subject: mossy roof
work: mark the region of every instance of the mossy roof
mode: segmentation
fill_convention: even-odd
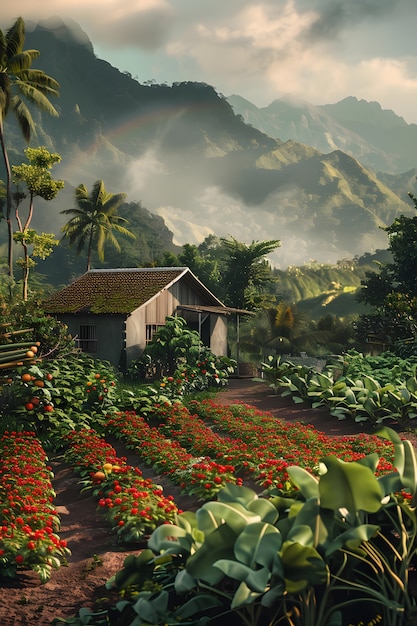
[[[205,295],[208,304],[221,304],[215,297],[192,273],[188,268],[144,268],[101,270],[91,270],[80,277],[68,286],[51,296],[45,303],[45,308],[47,312],[55,314],[62,313],[76,313],[83,312],[99,314],[128,314],[143,305],[160,292],[183,277],[190,281],[196,290]]]

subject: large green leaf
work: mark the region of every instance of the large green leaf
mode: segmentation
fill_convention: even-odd
[[[392,472],[387,474],[384,474],[378,477],[378,481],[381,487],[382,492],[384,496],[391,494],[396,493],[401,491],[403,487],[403,483],[399,472]]]
[[[262,594],[267,588],[268,582],[270,578],[270,572],[267,567],[255,570],[246,565],[233,560],[221,559],[214,563],[214,566],[221,570],[226,576],[240,582],[245,582],[251,590]]]
[[[361,543],[370,539],[376,534],[380,527],[375,525],[367,524],[362,524],[362,525],[349,529],[335,537],[332,541],[328,543],[325,549],[325,555],[328,557],[338,550],[344,547],[355,552],[360,547]]]
[[[319,585],[325,583],[327,576],[326,565],[322,558],[315,548],[291,542],[284,542],[281,552],[281,557],[284,568],[286,588],[288,593],[298,592],[307,586],[312,585]]]
[[[221,606],[223,604],[216,597],[214,594],[203,593],[193,597],[174,612],[176,618],[181,621],[189,618],[198,613],[207,611],[207,610]]]
[[[217,518],[213,512],[208,509],[201,507],[196,513],[198,516],[197,522],[200,530],[207,536],[216,530],[222,524],[222,520]]]
[[[204,532],[206,536],[221,524],[227,524],[231,528],[238,533],[248,524],[261,521],[260,516],[251,512],[238,503],[232,503],[215,501],[211,501],[204,504],[196,513],[199,528]]]
[[[244,486],[240,486],[232,483],[226,483],[223,489],[219,492],[216,499],[220,502],[238,503],[247,508],[254,501],[258,499],[258,496],[256,492],[249,488]]]
[[[417,490],[417,462],[415,450],[410,441],[401,439],[397,433],[392,429],[388,428],[382,428],[377,430],[378,435],[391,441],[394,445],[394,463],[401,478],[403,488],[409,489],[413,497],[412,504],[415,505]]]
[[[222,579],[223,575],[221,571],[213,566],[215,562],[221,559],[235,560],[235,557],[233,548],[238,535],[229,525],[223,524],[207,537],[203,545],[192,555],[188,559],[186,563],[186,569],[191,576],[204,581],[212,585],[217,584]]]
[[[417,488],[417,463],[416,454],[413,446],[409,440],[403,441],[404,459],[404,467],[402,476],[402,480],[405,488],[409,488],[413,496],[413,507],[415,504],[415,499]]]
[[[417,381],[416,377],[411,377],[407,379],[406,384],[407,389],[412,393],[415,394],[417,393]]]
[[[261,592],[257,592],[250,589],[247,584],[243,580],[240,584],[234,595],[231,605],[231,610],[237,609],[242,606],[251,604],[259,598],[262,594]]]
[[[251,513],[259,515],[262,521],[268,523],[273,524],[277,521],[278,517],[278,512],[276,508],[270,501],[265,498],[257,498],[248,504],[248,509]]]
[[[291,529],[287,536],[286,541],[296,542],[304,546],[314,546],[314,536],[311,528],[309,525],[299,524],[295,523]]]
[[[393,443],[394,447],[394,463],[396,467],[400,474],[402,474],[404,470],[404,458],[403,441],[395,430],[387,427],[380,427],[375,430],[374,434],[378,436],[388,440]]]
[[[197,582],[195,578],[190,575],[188,571],[184,569],[179,571],[176,575],[174,585],[176,593],[181,594],[186,593],[193,589],[197,586]]]
[[[362,378],[364,386],[364,387],[370,391],[377,391],[381,386],[379,382],[375,379],[368,375],[363,374]]]
[[[334,516],[329,516],[327,510],[320,508],[319,499],[312,497],[300,506],[291,528],[284,535],[284,528],[279,528],[286,539],[290,538],[294,540],[294,533],[296,528],[305,526],[310,529],[312,540],[312,544],[316,547],[324,543],[332,529],[334,522]]]
[[[239,536],[234,547],[234,552],[237,559],[252,568],[256,565],[260,565],[272,569],[274,559],[276,555],[281,548],[282,542],[282,538],[279,530],[270,524],[262,523],[255,523],[246,527]]]
[[[364,465],[353,462],[346,463],[335,456],[331,455],[323,459],[328,471],[322,476],[319,484],[321,507],[332,509],[346,508],[352,515],[358,511],[375,512],[381,508],[381,500],[383,496],[378,480],[370,469]]]
[[[177,554],[190,551],[193,543],[191,535],[185,530],[176,525],[161,525],[154,530],[148,541],[148,547],[157,554],[163,551],[166,554]],[[183,542],[179,543],[182,538]]]
[[[141,592],[137,601],[133,607],[134,611],[139,615],[142,620],[150,624],[158,624],[166,621],[169,595],[167,590],[161,590],[157,596],[153,596],[152,592]]]
[[[303,468],[298,466],[292,466],[287,468],[287,471],[291,479],[295,486],[299,489],[306,500],[312,497],[319,498],[319,483],[318,479],[309,472]]]
[[[149,549],[145,549],[137,556],[131,553],[124,561],[123,568],[110,578],[106,583],[106,589],[110,589],[114,588],[121,589],[127,588],[129,585],[136,584],[142,587],[145,581],[151,579],[154,569],[154,553]]]
[[[268,608],[272,608],[278,606],[282,601],[285,591],[285,587],[284,580],[280,581],[274,579],[273,586],[262,596],[261,601],[261,605]]]

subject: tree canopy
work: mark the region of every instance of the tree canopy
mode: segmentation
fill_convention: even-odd
[[[105,245],[109,243],[119,251],[121,247],[114,232],[127,237],[136,238],[124,225],[128,221],[116,213],[126,198],[126,193],[113,194],[106,191],[103,181],[98,179],[94,184],[90,193],[84,184],[78,186],[75,192],[76,207],[61,212],[72,217],[63,227],[64,238],[68,238],[69,244],[75,246],[78,255],[86,248],[87,252],[87,272],[91,268],[91,256],[93,249],[97,252],[99,259],[103,262]]]
[[[14,241],[20,243],[23,249],[23,258],[18,260],[18,264],[23,268],[23,299],[27,301],[28,293],[29,268],[35,264],[29,253],[29,246],[32,246],[32,255],[44,259],[51,254],[58,241],[53,233],[39,233],[34,229],[30,227],[34,211],[34,198],[39,197],[48,201],[53,200],[64,185],[64,181],[53,179],[50,171],[53,166],[61,161],[60,154],[50,152],[44,147],[38,148],[27,148],[25,152],[28,162],[17,166],[12,166],[13,178],[17,188],[13,196],[15,203],[15,215],[18,227],[18,231],[13,234]],[[20,213],[20,205],[28,197],[29,205],[26,219],[22,219]],[[27,189],[23,192],[20,186],[22,182]]]
[[[220,299],[229,306],[242,309],[255,310],[269,306],[276,299],[272,294],[272,286],[276,281],[269,263],[265,257],[280,245],[280,241],[274,240],[258,242],[253,241],[249,245],[232,238],[217,238],[211,235],[198,246],[187,244],[183,246],[181,253],[177,256],[172,253],[165,254],[162,260],[162,264],[168,266],[187,266]]]
[[[358,296],[359,301],[369,304],[375,308],[374,314],[361,316],[357,325],[358,334],[363,339],[370,336],[382,338],[389,344],[401,339],[412,337],[416,334],[417,326],[417,284],[415,279],[417,272],[417,215],[410,217],[401,215],[395,219],[391,225],[383,229],[388,233],[388,248],[392,255],[392,261],[379,266],[380,272],[368,272]],[[417,198],[409,192],[409,196],[417,211]]]
[[[0,144],[6,171],[6,218],[8,233],[8,257],[9,275],[13,278],[13,229],[11,215],[12,208],[11,185],[12,176],[4,134],[4,120],[10,111],[14,114],[25,140],[29,142],[31,136],[35,134],[35,124],[26,102],[53,116],[58,116],[58,113],[49,100],[49,96],[59,96],[59,83],[39,69],[32,69],[31,65],[40,53],[36,50],[24,50],[25,36],[25,22],[20,16],[11,27],[4,34],[0,29]]]

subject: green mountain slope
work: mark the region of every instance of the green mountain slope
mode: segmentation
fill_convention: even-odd
[[[219,236],[232,236],[243,241],[281,239],[282,245],[270,260],[278,267],[301,265],[311,259],[328,264],[386,246],[386,236],[379,228],[390,223],[397,214],[412,211],[398,184],[394,193],[388,179],[384,183],[352,157],[338,149],[326,154],[304,143],[276,139],[245,123],[242,117],[235,114],[229,102],[212,87],[203,83],[174,83],[170,86],[142,84],[96,57],[87,35],[75,26],[41,24],[27,36],[26,46],[41,50],[37,65],[60,82],[59,119],[38,116],[38,137],[34,142],[59,152],[64,158],[53,174],[68,181],[69,189],[83,183],[90,187],[98,179],[103,179],[110,193],[127,192],[129,202],[141,204],[150,214],[159,216],[172,234],[172,245],[200,243],[210,231]],[[58,233],[62,224],[61,210],[68,207],[71,194],[60,194],[55,202],[44,204],[33,220]],[[13,124],[8,119],[6,135],[14,162],[18,162],[23,145]],[[134,250],[129,249],[133,264],[137,261]]]
[[[366,166],[372,169],[393,174],[404,172],[416,166],[415,146],[417,141],[417,125],[406,123],[403,118],[396,115],[393,111],[383,110],[377,102],[367,102],[350,96],[335,104],[315,106],[307,102],[295,99],[287,96],[274,101],[266,107],[258,108],[252,103],[237,95],[231,95],[227,98],[236,113],[241,115],[247,123],[271,136],[284,141],[290,139],[310,145],[322,152],[328,152],[339,149],[359,160]]]

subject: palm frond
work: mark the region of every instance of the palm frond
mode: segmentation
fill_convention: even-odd
[[[26,71],[29,71],[31,66],[32,62],[40,56],[40,52],[37,50],[23,50],[12,56],[8,61],[8,69],[11,74],[19,75]],[[40,72],[42,70],[36,70]]]
[[[3,61],[7,56],[7,43],[5,34],[0,30],[0,66],[3,66]]]
[[[112,229],[117,231],[119,233],[131,239],[136,239],[136,235],[130,231],[126,228],[116,223],[112,223]]]
[[[19,74],[18,78],[23,81],[28,83],[35,87],[41,91],[50,95],[54,95],[58,97],[59,93],[60,85],[58,81],[49,76],[43,71],[38,69],[34,69],[30,67]]]
[[[25,40],[25,24],[23,18],[19,17],[10,28],[6,31],[6,54],[9,59],[15,56],[22,51]]]
[[[102,180],[97,180],[94,184],[90,195],[91,203],[97,207],[101,207],[104,203],[106,199],[107,193],[105,189],[104,184]]]
[[[67,209],[60,211],[61,214],[68,215],[72,215],[75,217],[72,219],[85,217],[85,211],[81,208],[74,207],[74,208]]]
[[[36,107],[47,113],[52,116],[56,117],[60,116],[58,112],[48,99],[46,95],[41,91],[37,88],[29,84],[20,81],[14,84],[18,87],[19,91],[27,100],[36,105]]]
[[[12,96],[10,100],[10,106],[13,111],[24,138],[28,142],[32,135],[36,135],[36,129],[34,121],[30,112],[28,108],[24,102],[17,96]]]

